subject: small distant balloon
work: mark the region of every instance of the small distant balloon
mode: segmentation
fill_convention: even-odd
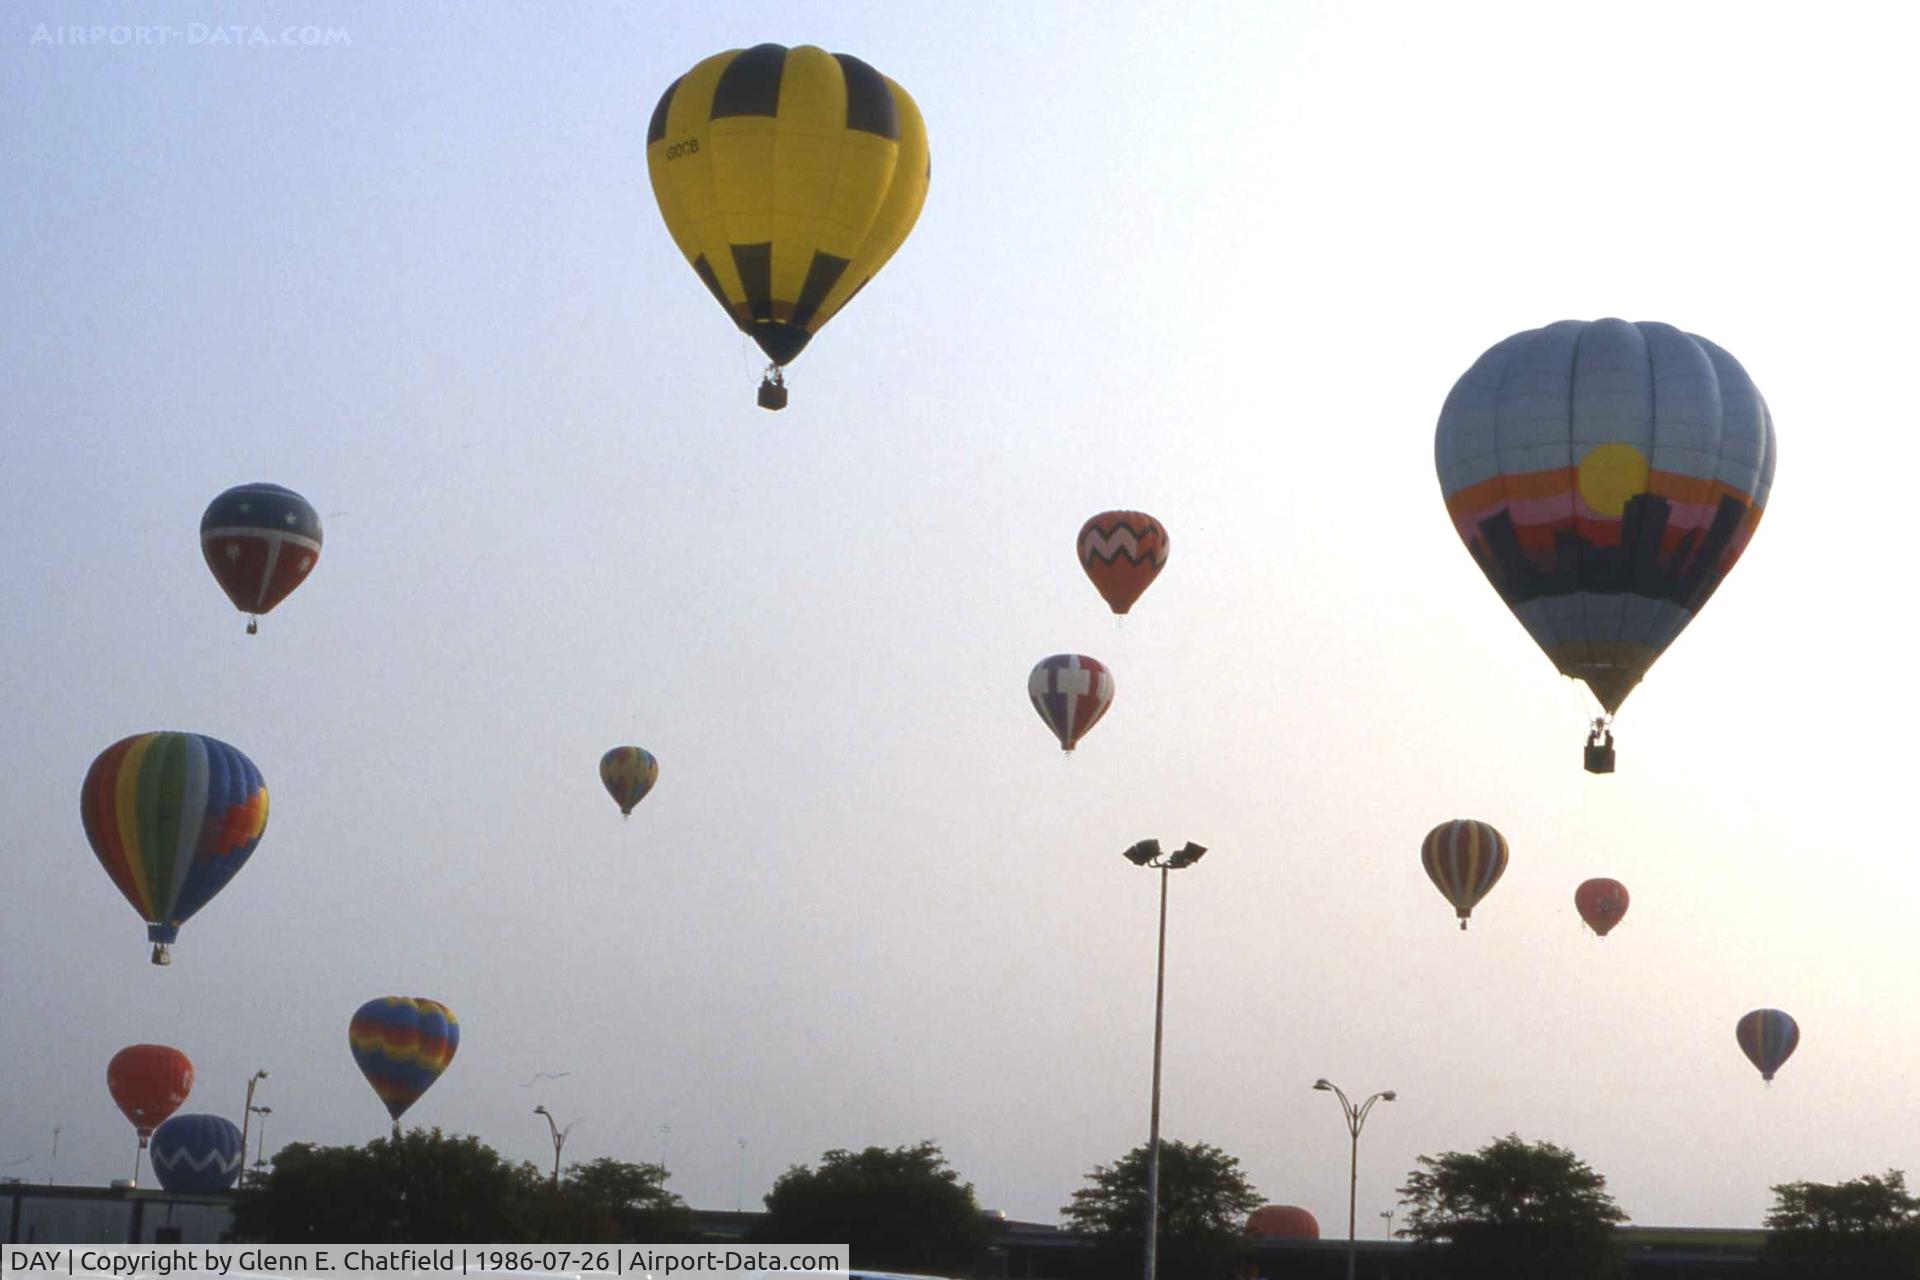
[[[153,964],[167,964],[180,926],[219,893],[251,856],[263,835],[268,815],[268,792],[258,768],[239,750],[215,739],[192,733],[158,732],[129,736],[100,753],[88,771],[80,796],[83,824],[94,853],[114,883],[147,924]]]
[[[228,1120],[211,1114],[176,1115],[159,1126],[151,1138],[150,1159],[156,1176],[165,1190],[193,1194],[215,1194],[230,1189],[239,1177],[244,1160],[241,1131]]]
[[[1103,664],[1085,655],[1059,654],[1044,659],[1033,668],[1029,678],[1029,695],[1035,710],[1060,741],[1064,751],[1072,752],[1080,739],[1106,714],[1114,694],[1114,678]]]
[[[319,558],[323,539],[320,517],[304,497],[282,486],[261,482],[232,487],[215,498],[203,515],[200,532],[203,555],[212,574],[238,610],[249,615],[248,634],[257,633],[259,616],[266,614],[304,582]]]
[[[352,1017],[349,1030],[349,1047],[359,1068],[393,1119],[396,1134],[402,1114],[434,1084],[452,1061],[460,1041],[458,1018],[445,1005],[427,998],[388,996],[365,1002]]]
[[[1156,518],[1138,511],[1117,510],[1100,513],[1087,520],[1078,534],[1077,551],[1083,568],[1114,614],[1124,616],[1166,565],[1170,545],[1167,531]]]
[[[1595,878],[1584,881],[1576,890],[1575,897],[1576,907],[1584,922],[1600,937],[1605,937],[1623,918],[1629,907],[1629,894],[1624,885],[1612,878]]]
[[[1800,1035],[1797,1023],[1790,1015],[1777,1009],[1764,1008],[1754,1010],[1743,1016],[1736,1025],[1736,1040],[1747,1058],[1761,1073],[1764,1081],[1771,1082],[1775,1073],[1796,1050]]]
[[[1320,1230],[1316,1217],[1305,1208],[1291,1205],[1268,1204],[1256,1209],[1249,1217],[1244,1230],[1245,1235],[1263,1239],[1319,1240]]]
[[[194,1078],[193,1066],[185,1054],[174,1047],[152,1044],[135,1044],[117,1052],[107,1066],[107,1085],[114,1102],[136,1129],[141,1148],[146,1147],[155,1128],[172,1116],[189,1096]]]
[[[620,808],[623,816],[629,816],[634,808],[652,789],[658,778],[658,762],[651,753],[637,746],[618,746],[606,752],[600,761],[600,775],[604,786]]]
[[[1476,820],[1458,819],[1439,824],[1427,835],[1422,845],[1422,861],[1429,878],[1454,907],[1464,931],[1472,910],[1500,879],[1508,863],[1508,847],[1505,838],[1491,825]]]

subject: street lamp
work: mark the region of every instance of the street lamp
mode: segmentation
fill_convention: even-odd
[[[552,1184],[557,1190],[560,1167],[562,1146],[573,1128],[581,1121],[573,1121],[563,1128],[557,1125],[552,1114],[542,1103],[534,1107],[534,1113],[546,1118],[554,1151],[554,1163],[552,1175]]]
[[[1380,1213],[1386,1224],[1386,1235],[1389,1240],[1393,1239],[1392,1224],[1392,1220],[1394,1216],[1394,1210],[1387,1210]]]
[[[268,1077],[269,1073],[264,1069],[259,1069],[248,1079],[243,1117],[241,1153],[243,1165],[248,1139],[248,1133],[251,1116],[255,1110],[253,1102],[254,1093],[259,1082]]]
[[[1388,1090],[1375,1093],[1357,1106],[1349,1101],[1344,1092],[1325,1078],[1320,1078],[1312,1085],[1315,1090],[1333,1092],[1338,1099],[1351,1134],[1352,1146],[1350,1170],[1349,1241],[1347,1273],[1348,1280],[1354,1280],[1356,1269],[1356,1234],[1355,1201],[1357,1190],[1357,1146],[1361,1130],[1375,1102],[1396,1100],[1396,1091]]]
[[[1161,1069],[1162,1056],[1168,872],[1197,864],[1207,849],[1190,841],[1173,854],[1163,855],[1158,840],[1150,839],[1136,843],[1123,854],[1135,866],[1161,870],[1150,1131],[1148,1166],[1148,1198],[1144,1270],[1145,1280],[1156,1280],[1157,1268],[1158,1201],[1159,1186]]]
[[[249,1106],[249,1113],[261,1115],[262,1125],[255,1164],[255,1169],[261,1169],[265,1167],[264,1151],[266,1128],[266,1117],[272,1114],[273,1110],[270,1106]],[[242,1155],[244,1161],[244,1147]]]

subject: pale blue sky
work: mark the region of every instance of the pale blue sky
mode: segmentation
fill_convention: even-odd
[[[1575,1148],[1641,1223],[1756,1224],[1776,1182],[1915,1167],[1913,956],[1903,478],[1914,468],[1910,25],[1877,6],[1652,5],[804,5],[180,4],[90,4],[89,23],[170,26],[164,46],[37,41],[67,7],[16,3],[0,18],[0,373],[3,377],[0,862],[17,904],[0,918],[1,1161],[43,1178],[55,1123],[63,1179],[124,1177],[132,1136],[104,1091],[105,1061],[126,1042],[172,1042],[200,1068],[192,1108],[237,1115],[247,1074],[269,1068],[270,1141],[364,1142],[387,1124],[343,1043],[353,1008],[388,992],[441,998],[463,1019],[460,1056],[407,1120],[477,1134],[514,1158],[547,1158],[541,1101],[576,1129],[568,1157],[666,1158],[691,1202],[731,1208],[745,1136],[748,1200],[828,1147],[938,1140],[989,1207],[1050,1220],[1085,1174],[1146,1136],[1154,886],[1118,853],[1148,834],[1215,850],[1173,885],[1165,1130],[1237,1153],[1266,1197],[1342,1218],[1347,1133],[1312,1079],[1400,1091],[1363,1139],[1359,1218],[1374,1227],[1415,1158],[1515,1131]],[[1432,472],[1432,426],[1449,386],[1483,349],[1518,329],[1603,314],[1673,322],[1734,352],[1772,405],[1782,449],[1774,500],[1745,560],[1624,709],[1615,777],[1579,771],[1585,702],[1533,648],[1450,532]],[[761,359],[685,267],[655,213],[642,151],[648,112],[671,79],[711,52],[766,40],[856,53],[915,94],[933,142],[932,194],[906,247],[791,369],[792,408],[774,417],[751,403]],[[153,969],[140,924],[89,854],[75,802],[88,762],[118,737],[164,727],[223,737],[264,770],[274,810],[257,856]],[[200,562],[196,522],[214,493],[256,478],[297,488],[327,521],[316,575],[250,639]],[[1153,511],[1172,531],[1171,566],[1123,624],[1108,615],[1071,553],[1081,520],[1114,506]],[[1513,866],[1463,936],[1418,866],[1420,836],[1454,815],[1491,820],[1513,843]],[[1114,709],[1067,761],[1025,701],[1028,667],[1060,650],[1093,654],[1116,672]],[[1769,1089],[1733,1046],[1734,1020],[1761,1004],[1794,1012],[1805,1040]],[[624,824],[594,776],[600,752],[624,741],[660,757],[659,787]],[[1634,910],[1604,943],[1578,925],[1571,890],[1590,874],[1625,880]],[[340,28],[331,48],[194,43],[190,23]]]

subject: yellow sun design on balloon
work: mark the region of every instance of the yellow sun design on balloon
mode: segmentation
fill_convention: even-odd
[[[1594,447],[1578,464],[1577,484],[1581,497],[1594,511],[1607,516],[1620,517],[1628,500],[1646,491],[1650,472],[1648,461],[1638,448],[1625,443],[1609,443]]]

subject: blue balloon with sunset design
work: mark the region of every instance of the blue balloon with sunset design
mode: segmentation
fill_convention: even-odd
[[[452,1060],[460,1042],[459,1021],[446,1005],[427,998],[389,996],[367,1001],[352,1016],[349,1031],[349,1047],[355,1062],[392,1117],[397,1133],[400,1116],[436,1082]]]
[[[1454,528],[1501,597],[1563,674],[1586,682],[1608,715],[1615,713],[1652,664],[1702,608],[1743,553],[1759,521],[1772,487],[1777,449],[1767,404],[1739,362],[1717,345],[1663,323],[1607,320],[1560,322],[1514,335],[1492,347],[1457,381],[1440,414],[1434,446],[1439,481]]]

